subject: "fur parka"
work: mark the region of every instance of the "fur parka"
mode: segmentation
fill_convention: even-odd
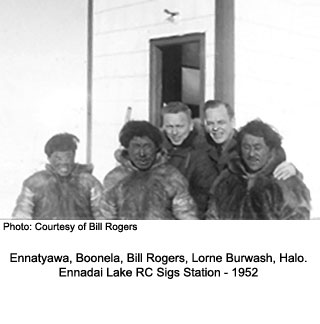
[[[149,170],[141,171],[134,167],[128,158],[126,150],[120,150],[116,153],[116,157],[121,165],[118,166],[106,175],[104,181],[104,204],[105,214],[108,219],[160,219],[168,220],[173,219],[197,219],[197,215],[196,206],[188,191],[188,185],[187,181],[184,177],[175,167],[168,165],[162,152],[158,153],[155,163]]]
[[[240,158],[232,159],[228,165],[228,169],[224,170],[214,183],[210,191],[210,197],[209,208],[207,212],[207,219],[278,219],[310,219],[310,193],[308,189],[301,179],[297,176],[292,176],[286,180],[277,180],[273,175],[274,170],[285,158],[284,152],[279,149],[277,153],[273,150],[271,153],[271,157],[265,166],[258,173],[251,174],[247,172]]]
[[[89,165],[76,164],[73,170],[69,176],[62,177],[55,173],[54,169],[48,164],[45,170],[36,173],[24,181],[22,190],[17,200],[17,203],[12,216],[15,219],[64,220],[73,220],[77,219],[81,220],[90,219],[103,219],[101,206],[102,192],[102,186],[98,180],[91,174],[93,167]]]

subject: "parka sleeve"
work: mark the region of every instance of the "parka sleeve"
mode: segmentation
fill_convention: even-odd
[[[172,206],[173,214],[176,219],[183,220],[198,220],[197,213],[197,208],[195,203],[188,190],[188,182],[181,173],[177,169],[176,172],[171,175],[171,182],[174,187],[175,185],[175,193],[172,202]]]
[[[12,215],[12,219],[30,220],[33,218],[34,200],[34,198],[35,194],[24,184],[21,192],[17,199],[16,205]]]
[[[115,189],[110,189],[112,190],[106,191],[104,193],[103,206],[103,210],[104,218],[108,220],[113,220],[118,219],[118,209],[116,195]]]
[[[310,219],[311,203],[311,198],[310,193],[308,189],[301,179],[297,177],[292,177],[284,181],[279,181],[282,189],[284,199],[284,203],[281,209],[281,219],[286,220],[305,220]]]
[[[98,180],[94,178],[91,186],[90,193],[90,202],[92,215],[95,220],[100,220],[105,219],[104,211],[103,192],[103,188],[101,184]]]
[[[103,183],[103,202],[102,202],[104,218],[110,220],[118,219],[118,204],[117,206],[118,185],[122,178],[124,178],[126,175],[125,169],[121,167],[117,167],[109,172],[105,177]]]
[[[91,216],[96,220],[100,220],[105,219],[104,215],[103,202],[103,187],[99,180],[90,173],[82,173],[80,176],[80,181],[85,189],[85,192],[89,194],[90,212]]]
[[[264,219],[279,220],[304,220],[310,218],[310,195],[309,191],[303,182],[297,176],[292,176],[285,180],[278,180],[273,178],[264,182],[267,184],[263,184],[263,178],[259,178],[260,182],[256,184],[257,190],[251,194],[253,207],[261,213],[264,217]],[[258,189],[264,187],[264,191]]]

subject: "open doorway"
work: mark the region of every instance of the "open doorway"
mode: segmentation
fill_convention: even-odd
[[[161,108],[167,103],[171,101],[181,101],[188,105],[191,109],[193,118],[197,118],[201,117],[200,105],[204,100],[204,47],[205,35],[200,33],[182,36],[150,40],[151,51],[150,72],[150,121],[160,127],[161,121]]]

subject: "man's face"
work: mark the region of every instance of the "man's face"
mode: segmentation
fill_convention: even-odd
[[[243,160],[250,171],[255,172],[261,169],[266,164],[268,160],[270,155],[270,151],[269,147],[265,144],[264,138],[251,135],[252,134],[245,134],[242,140],[241,145],[241,153]]]
[[[74,166],[75,153],[72,151],[54,151],[48,159],[55,172],[61,176],[64,177],[68,176],[72,171]]]
[[[233,134],[234,124],[234,119],[229,116],[225,106],[221,106],[216,108],[210,108],[205,111],[205,124],[206,130],[217,144],[222,144],[226,142],[231,138]]]
[[[164,114],[163,119],[163,127],[166,134],[169,139],[173,145],[181,145],[185,139],[186,139],[193,128],[193,124],[191,119],[187,114],[183,112],[178,112],[180,113],[170,113]]]
[[[154,143],[150,138],[145,136],[143,137],[137,137],[137,136],[132,138],[129,144],[128,150],[129,156],[130,161],[140,170],[144,171],[150,169],[153,164],[155,160],[157,151],[156,147]]]

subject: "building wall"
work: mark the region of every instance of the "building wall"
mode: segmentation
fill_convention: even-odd
[[[93,161],[95,165],[95,171],[100,179],[116,164],[112,154],[118,146],[118,132],[123,125],[127,107],[132,106],[132,119],[149,119],[149,60],[149,40],[156,38],[175,36],[198,32],[206,32],[206,85],[205,94],[207,98],[211,98],[213,94],[214,64],[214,1],[210,0],[148,0],[144,1],[134,0],[99,0],[94,2],[94,55],[93,78]],[[178,16],[174,22],[168,21],[164,9],[180,12]]]
[[[235,109],[238,128],[248,121],[258,117],[275,126],[283,136],[288,161],[292,161],[303,174],[305,181],[312,193],[314,216],[318,215],[320,210],[320,195],[319,174],[315,149],[315,140],[317,136],[317,123],[316,113],[320,103],[320,98],[317,94],[320,73],[319,58],[319,25],[320,5],[317,0],[235,0]],[[96,173],[100,179],[115,165],[113,151],[118,145],[117,135],[123,123],[127,106],[133,106],[133,119],[148,119],[149,98],[149,40],[153,38],[181,35],[197,32],[206,32],[206,78],[205,99],[214,98],[214,1],[127,0],[119,1],[99,0],[95,2],[94,27],[94,37],[93,158]],[[175,22],[169,22],[163,10],[180,11],[178,18]]]
[[[320,173],[318,165],[316,140],[318,136],[318,125],[317,112],[320,106],[319,86],[320,70],[319,56],[320,52],[320,34],[319,29],[320,3],[316,0],[303,1],[299,0],[235,0],[235,7],[236,18],[235,25],[235,107],[238,127],[242,125],[248,121],[258,117],[276,127],[283,137],[288,160],[293,162],[304,175],[304,179],[311,191],[313,199],[313,216],[319,216],[320,210],[320,187],[319,183]]]
[[[86,120],[86,22],[86,9],[85,2],[76,0],[64,1],[45,1],[31,0],[27,2],[21,1],[5,1],[1,3],[0,18],[3,27],[0,34],[0,41],[2,45],[0,56],[0,68],[1,72],[0,89],[0,140],[2,152],[0,165],[2,177],[0,184],[0,218],[9,218],[14,208],[16,199],[21,190],[23,181],[33,173],[44,168],[47,161],[44,151],[44,146],[47,140],[56,133],[67,132],[76,134],[81,139],[76,159],[81,163],[85,162]]]

